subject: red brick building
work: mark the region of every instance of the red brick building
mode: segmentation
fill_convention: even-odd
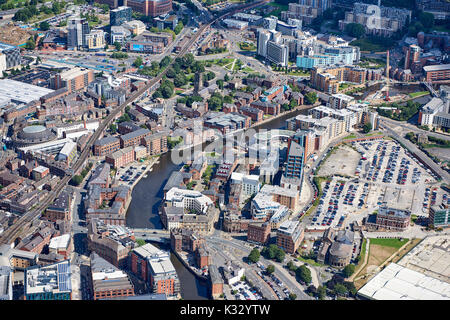
[[[262,244],[266,244],[269,241],[271,228],[270,223],[251,223],[248,225],[247,236],[247,240],[250,242],[254,242]]]
[[[135,156],[134,147],[130,146],[123,149],[121,149],[105,157],[105,161],[109,164],[115,168],[117,168],[125,165],[135,160]]]
[[[93,150],[94,157],[95,156],[102,156],[110,154],[119,150],[120,148],[120,141],[119,139],[115,137],[110,136],[98,140],[94,143]]]

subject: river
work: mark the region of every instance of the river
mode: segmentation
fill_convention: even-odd
[[[158,163],[154,165],[151,172],[149,172],[147,178],[142,178],[133,189],[132,194],[132,200],[128,209],[126,219],[126,223],[128,227],[137,228],[143,228],[162,229],[163,227],[158,213],[158,209],[163,199],[163,188],[171,173],[180,169],[181,165],[174,164],[171,160],[171,153],[169,152],[161,156]],[[177,271],[181,284],[181,294],[184,299],[198,300],[208,298],[206,284],[201,282],[172,254],[171,259]],[[279,129],[284,128],[286,119],[293,117],[299,114],[307,114],[308,110],[297,110],[290,114],[281,116],[263,124],[253,127],[256,129]],[[391,86],[391,92],[399,90],[404,93],[416,92],[425,90],[421,85],[402,86],[398,85]],[[380,88],[380,84],[368,88],[370,89],[364,93],[364,97]],[[430,97],[425,97],[414,99],[414,100],[425,104]]]
[[[162,229],[163,227],[158,213],[158,209],[163,199],[163,188],[171,173],[180,169],[181,165],[174,164],[171,160],[171,153],[169,152],[161,156],[158,163],[154,165],[151,172],[148,172],[147,178],[143,178],[137,183],[132,192],[132,200],[127,211],[126,222],[127,226],[133,228],[143,228]],[[171,259],[177,271],[181,284],[181,294],[184,299],[200,300],[208,298],[206,284],[200,281],[189,271],[184,266],[172,253]],[[285,120],[300,114],[307,114],[307,110],[298,110],[290,114],[281,116],[263,124],[254,127],[257,129],[277,129],[285,127]]]

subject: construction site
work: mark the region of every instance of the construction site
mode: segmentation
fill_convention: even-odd
[[[14,25],[13,23],[9,23],[0,27],[0,42],[16,46],[22,45],[26,43],[26,42],[33,34],[25,29],[19,27]]]

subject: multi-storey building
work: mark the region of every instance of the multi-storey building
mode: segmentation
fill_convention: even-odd
[[[428,223],[436,228],[443,227],[449,227],[450,225],[450,209],[446,206],[440,205],[442,206],[432,206],[430,209],[429,217],[428,219]]]
[[[359,84],[365,83],[367,76],[367,70],[362,68],[350,66],[336,66],[334,67],[329,67],[325,68],[315,67],[311,70],[311,76],[310,80],[311,86],[323,92],[330,94],[335,94],[339,92],[339,84],[344,81],[353,82]]]
[[[134,287],[127,274],[116,267],[95,253],[92,253],[90,258],[91,278],[93,297],[94,300],[110,299],[130,296],[134,296]]]
[[[265,223],[251,223],[248,225],[247,236],[247,241],[252,242],[254,242],[265,245],[269,240],[270,238],[271,225],[267,222],[263,222]]]
[[[411,212],[404,210],[397,209],[385,207],[380,207],[376,216],[376,220],[374,224],[375,228],[384,230],[401,231],[405,231],[410,226]],[[371,224],[369,220],[367,225]]]
[[[147,16],[155,17],[161,15],[168,13],[172,10],[172,0],[124,0],[124,5],[131,7],[133,11],[139,12]]]
[[[88,224],[88,236],[87,234],[88,249],[95,252],[107,261],[117,267],[122,268],[126,267],[128,264],[128,255],[130,251],[134,246],[135,240],[133,233],[128,229],[123,226],[111,225],[106,224],[97,219],[92,219]]]
[[[216,265],[215,265],[210,264],[208,269],[209,273],[209,282],[211,295],[213,299],[217,298],[223,294],[223,280],[221,275]]]
[[[277,231],[277,246],[284,250],[287,253],[294,254],[299,246],[303,240],[304,236],[304,229],[300,225],[300,221],[293,221],[287,220],[281,224]]]
[[[86,35],[86,46],[89,51],[99,51],[104,49],[106,44],[105,37],[105,32],[102,30],[97,29],[95,30],[91,30],[91,32],[90,33]]]
[[[450,78],[450,64],[443,64],[439,65],[435,65],[425,66],[423,68],[425,75],[426,81],[429,82],[437,81],[442,80],[449,80]]]
[[[71,197],[67,191],[63,190],[58,196],[52,204],[48,206],[43,215],[43,218],[47,219],[54,222],[58,220],[71,221]]]
[[[110,164],[113,168],[118,168],[127,164],[134,161],[135,159],[135,151],[133,146],[129,146],[114,152],[105,156],[105,161]]]
[[[120,26],[124,23],[132,20],[132,10],[130,7],[124,6],[120,6],[120,7],[110,10],[110,26]]]
[[[165,202],[166,206],[183,208],[185,212],[190,212],[206,214],[209,208],[213,203],[210,198],[197,191],[184,189],[181,189],[174,187],[167,192],[165,196]]]
[[[345,15],[345,19],[339,21],[339,26],[341,30],[344,30],[347,25],[351,23],[358,23],[364,26],[367,34],[382,36],[391,36],[396,32],[404,27],[411,19],[412,12],[410,10],[391,7],[386,7],[378,5],[357,2],[355,3],[352,11],[347,11]]]
[[[39,266],[35,266],[27,268],[24,275],[24,300],[71,300],[72,296],[72,291],[71,276],[70,263],[69,259],[55,264],[48,265],[43,267]]]
[[[148,281],[153,293],[157,293],[159,294],[164,293],[169,296],[175,296],[179,294],[180,290],[180,284],[178,276],[174,267],[170,260],[170,253],[166,251],[161,250],[150,244],[146,244],[134,249],[131,253],[131,261],[132,265],[131,268],[134,273],[140,277],[142,276],[143,272],[142,264],[146,264],[147,276],[146,281]]]
[[[167,140],[167,133],[163,132],[159,132],[159,133],[150,134],[150,135],[144,137],[142,145],[143,144],[147,149],[147,153],[152,156],[152,155],[156,155],[167,152],[168,151]]]
[[[84,89],[94,80],[94,74],[92,70],[83,68],[76,67],[66,71],[57,74],[52,78],[50,80],[51,87],[54,89],[67,88],[69,92],[72,92]]]
[[[87,20],[77,17],[73,17],[68,20],[68,25],[67,48],[70,49],[79,49],[82,47],[86,47],[86,35],[90,33],[89,25]]]
[[[281,11],[281,19],[286,20],[290,18],[302,20],[304,24],[310,24],[316,18],[323,13],[324,10],[331,8],[332,0],[299,0],[298,3],[293,2],[289,4],[288,11]]]
[[[127,134],[123,135],[120,136],[120,142],[121,148],[125,148],[131,146],[136,146],[143,143],[145,137],[149,136],[151,133],[148,129],[142,128],[141,129],[131,132]]]
[[[119,150],[120,148],[120,139],[110,136],[98,140],[94,142],[93,150],[93,154],[96,156],[102,156],[113,153]]]

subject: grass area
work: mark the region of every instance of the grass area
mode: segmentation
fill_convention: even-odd
[[[362,67],[370,69],[376,69],[383,68],[386,66],[386,62],[380,59],[372,58],[365,58],[361,60],[362,61],[358,64],[361,68]]]
[[[321,264],[312,259],[306,259],[301,257],[297,257],[298,260],[313,266],[320,267],[324,265],[322,264]]]
[[[276,16],[279,18],[281,18],[281,12],[283,11],[287,11],[288,9],[288,5],[281,4],[275,3],[271,2],[273,3],[268,3],[269,6],[276,7],[276,9],[265,15],[263,16],[265,17],[272,16]]]
[[[393,248],[398,249],[406,243],[407,243],[409,239],[406,238],[402,239],[391,238],[383,239],[373,238],[371,239],[370,240],[370,245],[376,245],[385,247],[389,247]]]
[[[220,59],[219,59],[210,60],[206,61],[220,66],[223,67],[233,62],[234,59],[232,58],[222,58]]]
[[[250,72],[254,72],[254,70],[252,68],[248,67],[245,67],[240,70],[246,72],[252,73]]]
[[[364,135],[366,136],[370,136],[381,135],[384,133],[377,131],[375,132],[371,132]]]
[[[435,26],[431,29],[441,32],[450,32],[450,27],[449,27],[445,25],[437,25],[439,26]]]
[[[358,273],[357,277],[363,276],[354,282],[355,286],[358,290],[368,281],[370,275],[391,256],[402,246],[407,243],[408,239],[393,239],[395,238],[381,239],[371,238],[370,241],[369,254],[368,261],[365,267]],[[362,257],[363,262],[364,257]],[[361,264],[364,263],[360,261]],[[365,246],[363,249],[365,250]]]
[[[349,44],[351,45],[360,47],[361,52],[362,51],[373,51],[377,52],[381,51],[385,51],[392,48],[394,44],[394,40],[388,41],[385,37],[385,41],[374,41],[374,39],[368,38],[362,38],[353,41]]]
[[[430,93],[427,91],[421,91],[417,92],[414,92],[409,94],[409,95],[411,98],[415,98],[421,96],[427,95]]]
[[[356,137],[356,135],[355,134],[351,134],[347,136],[343,139],[355,139]]]
[[[288,72],[288,75],[299,76],[310,76],[310,72],[309,71],[297,70],[293,70]]]
[[[362,242],[361,250],[359,256],[359,261],[357,265],[356,266],[356,270],[357,270],[363,265],[365,257],[366,252],[367,240],[366,238],[363,238],[363,244]]]
[[[256,47],[253,43],[241,42],[239,44],[240,49],[246,51],[256,51]]]

